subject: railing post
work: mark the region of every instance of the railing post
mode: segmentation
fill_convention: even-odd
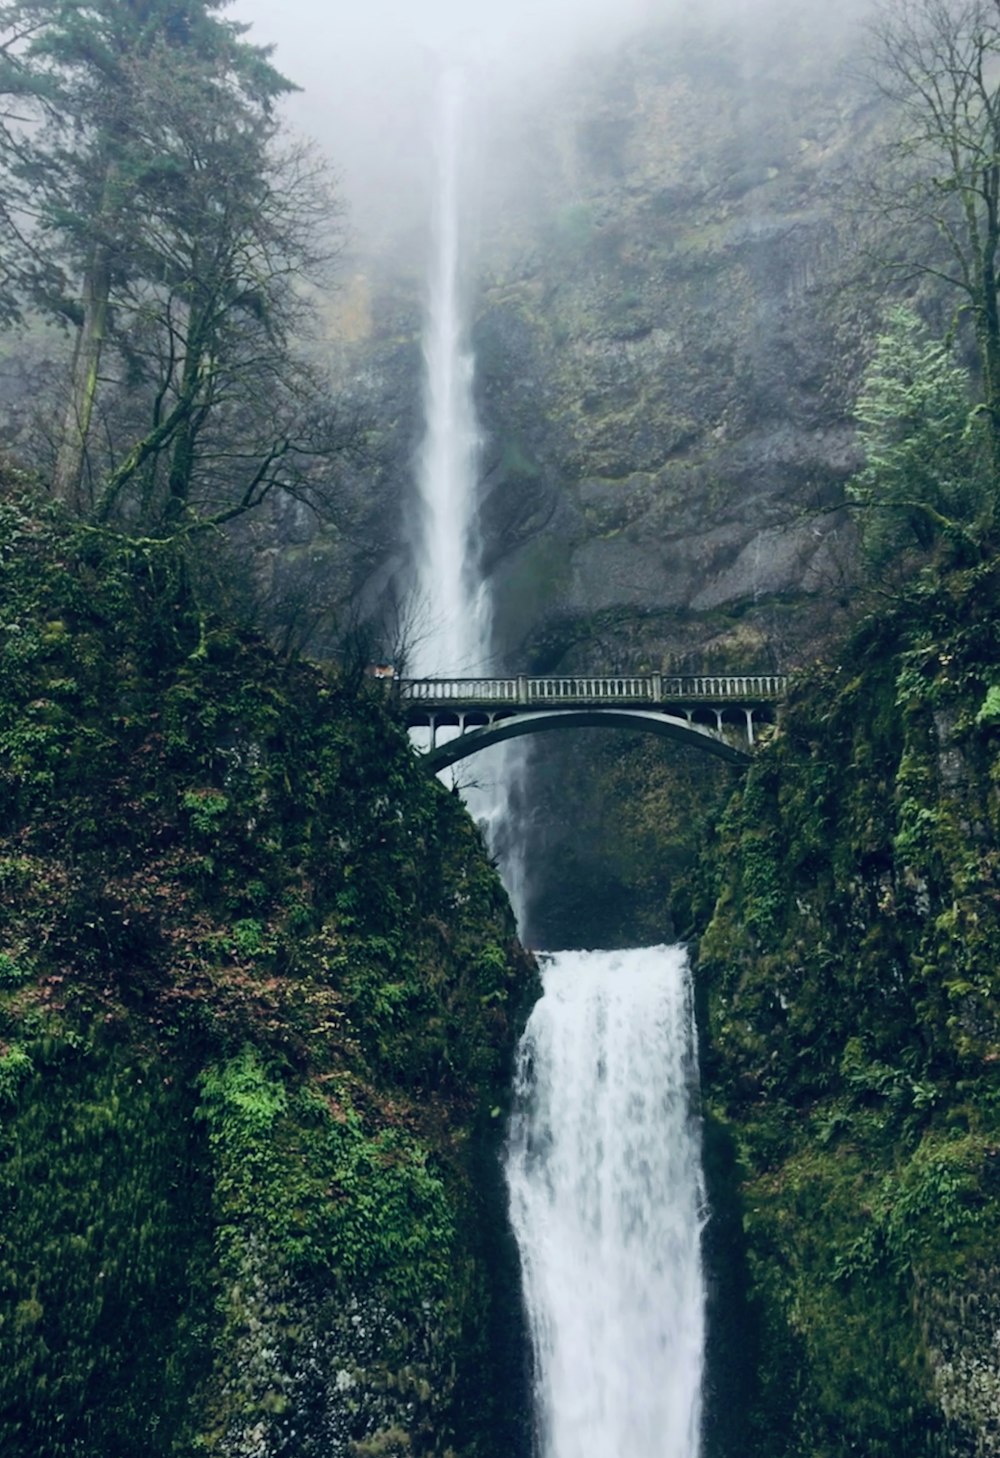
[[[517,698],[519,703],[526,705],[528,701],[527,680],[527,676],[523,675],[518,675],[517,680]]]

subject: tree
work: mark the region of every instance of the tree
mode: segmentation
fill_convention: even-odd
[[[936,253],[907,260],[913,269],[942,281],[959,293],[959,309],[971,316],[979,364],[979,376],[994,495],[1000,491],[1000,205],[1000,0],[891,0],[873,27],[878,83],[896,109],[900,130],[890,149],[889,211],[910,230],[930,228],[940,244]]]
[[[273,102],[292,87],[271,65],[267,50],[244,41],[245,27],[215,17],[222,0],[94,0],[85,7],[62,0],[10,0],[0,6],[6,61],[0,80],[8,99],[8,122],[0,134],[0,189],[11,202],[0,222],[19,264],[11,271],[20,309],[29,306],[67,324],[75,334],[73,364],[54,471],[56,494],[102,521],[140,522],[168,536],[248,510],[276,485],[302,485],[304,462],[338,444],[322,382],[294,352],[305,312],[303,286],[325,263],[332,207],[322,170],[304,151],[281,151]]]
[[[974,549],[985,517],[990,515],[990,474],[984,413],[973,404],[969,373],[954,362],[949,348],[935,341],[917,316],[904,307],[892,309],[865,376],[855,411],[866,464],[848,485],[848,497],[861,509],[862,540],[871,566],[878,572],[907,546],[927,553],[942,535],[962,547]]]
[[[255,506],[276,485],[299,493],[308,486],[305,462],[326,459],[344,440],[322,377],[296,350],[309,325],[310,308],[300,285],[322,272],[332,210],[319,167],[304,148],[277,150],[271,121],[235,112],[227,96],[217,108],[193,78],[173,75],[158,88],[143,120],[150,148],[179,161],[146,184],[141,267],[121,291],[121,311],[129,326],[117,340],[131,388],[112,397],[111,438],[130,441],[129,449],[107,462],[93,506],[101,522],[141,504],[143,517],[176,532],[188,521],[219,523]]]

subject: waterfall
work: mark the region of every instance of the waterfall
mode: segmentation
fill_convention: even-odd
[[[460,185],[470,125],[466,78],[461,68],[453,67],[442,72],[434,133],[435,181],[431,258],[423,339],[425,434],[417,457],[417,483],[421,525],[417,556],[417,634],[409,670],[417,677],[487,675],[493,670],[492,616],[489,584],[482,579],[480,530],[477,510],[481,439],[474,398],[474,360],[466,325]],[[498,860],[509,897],[521,923],[524,911],[523,848],[511,829],[523,775],[524,750],[521,744],[502,744],[487,750],[463,792],[467,805],[483,829],[490,850]]]
[[[702,1192],[696,1122],[689,1108],[696,1067],[685,955],[678,949],[654,948],[634,951],[561,953],[545,958],[544,996],[533,1013],[520,1048],[506,1171],[534,1350],[540,1458],[698,1458],[704,1313],[700,1252]],[[460,71],[443,76],[436,125],[436,196],[424,342],[425,434],[417,462],[421,528],[417,554],[418,603],[424,618],[410,668],[418,676],[484,674],[493,666],[491,600],[482,572],[478,493],[482,440],[475,409],[473,357],[465,319],[460,191],[467,112]],[[484,829],[517,912],[523,912],[523,844],[513,812],[523,769],[522,747],[516,740],[480,754],[464,798]]]
[[[627,951],[558,953],[544,959],[544,991],[520,1044],[506,1167],[512,1221],[521,1253],[525,1298],[534,1351],[539,1458],[698,1458],[704,1330],[704,1294],[700,1255],[703,1196],[698,1131],[689,1100],[696,1076],[691,994],[684,952],[676,948],[655,947]]]
[[[418,588],[418,632],[412,668],[415,676],[461,676],[486,673],[490,650],[489,595],[479,573],[480,556],[476,514],[476,489],[481,439],[473,396],[474,363],[465,328],[459,195],[465,110],[463,73],[451,68],[442,74],[434,133],[435,177],[431,261],[423,342],[425,433],[416,464],[421,523],[417,566]]]

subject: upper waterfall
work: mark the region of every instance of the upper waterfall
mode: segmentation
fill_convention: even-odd
[[[420,524],[416,556],[416,634],[410,667],[415,676],[457,676],[488,672],[492,664],[492,621],[490,588],[482,573],[478,496],[481,438],[474,397],[474,357],[469,338],[467,301],[464,285],[467,251],[463,236],[462,180],[472,117],[465,72],[458,66],[442,71],[434,126],[435,182],[429,278],[423,342],[425,431],[416,466]],[[519,921],[523,924],[525,889],[522,841],[511,829],[523,772],[524,750],[520,745],[502,745],[491,751],[491,775],[465,790],[465,798],[501,867],[504,881]]]
[[[463,292],[460,185],[467,120],[464,73],[454,67],[442,72],[434,134],[436,172],[432,230],[432,250],[423,341],[425,432],[417,460],[417,486],[422,514],[417,556],[417,638],[413,650],[413,671],[420,676],[482,672],[489,656],[490,620],[488,595],[480,581],[476,502],[480,439],[473,394],[474,359],[467,337]]]

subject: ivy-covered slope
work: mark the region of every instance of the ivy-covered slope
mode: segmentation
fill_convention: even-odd
[[[701,942],[698,975],[704,1014],[707,1149],[715,1185],[736,1190],[732,1209],[720,1196],[714,1237],[721,1297],[715,1331],[715,1382],[737,1384],[740,1416],[716,1419],[718,1450],[759,1458],[839,1458],[843,1455],[991,1455],[1000,1452],[1000,1080],[1000,574],[995,566],[931,581],[862,624],[836,664],[799,681],[774,740],[759,755],[721,824],[717,858],[722,882],[713,920]]]
[[[227,1458],[402,1453],[508,1458],[520,1444],[516,1300],[492,1155],[513,1043],[536,978],[518,946],[507,901],[462,805],[421,770],[381,697],[274,656],[255,639],[170,608],[155,560],[59,528],[10,489],[0,502],[0,1424],[9,1457],[215,1453]]]

